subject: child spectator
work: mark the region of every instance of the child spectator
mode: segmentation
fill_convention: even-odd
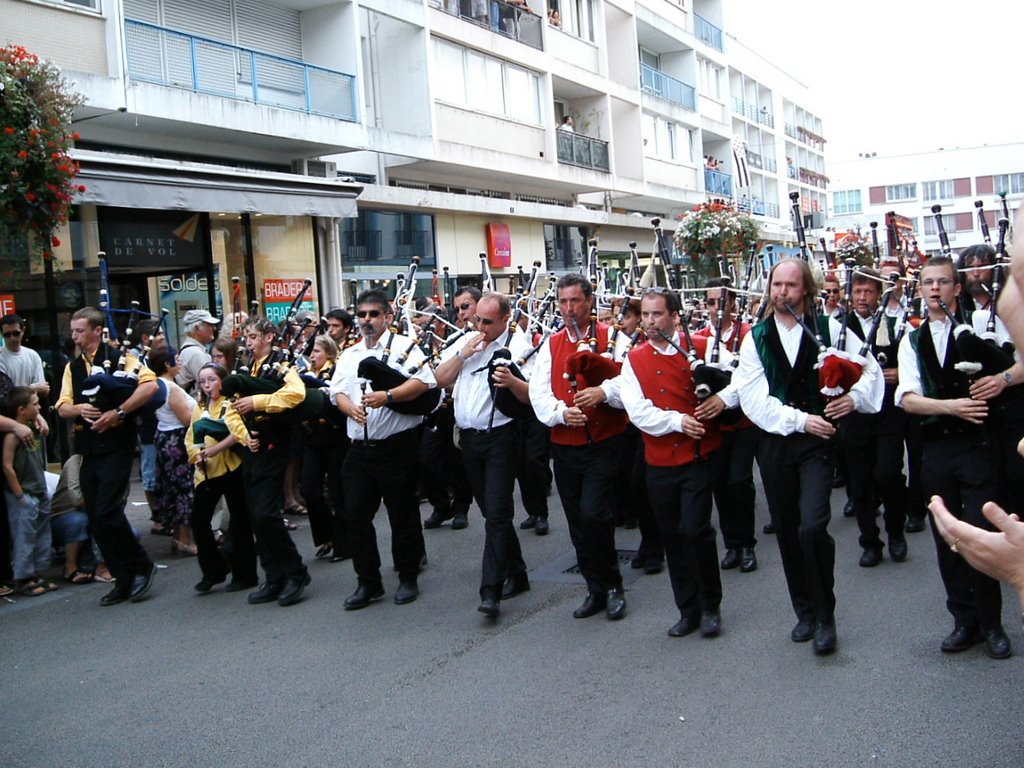
[[[38,574],[50,565],[51,534],[49,520],[50,500],[45,479],[46,461],[45,442],[41,434],[35,434],[35,443],[31,448],[24,445],[14,434],[5,435],[3,443],[3,469],[8,484],[5,492],[13,550],[15,589],[22,596],[38,596],[58,588],[55,583],[43,580]],[[34,430],[40,411],[38,394],[30,387],[13,387],[6,400],[7,411],[16,422]]]

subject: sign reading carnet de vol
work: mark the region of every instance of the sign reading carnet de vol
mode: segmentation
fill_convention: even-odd
[[[278,322],[286,318],[288,310],[295,298],[303,289],[304,279],[264,279],[263,286],[264,315],[273,322]],[[315,298],[314,289],[311,285],[299,309],[315,312]]]

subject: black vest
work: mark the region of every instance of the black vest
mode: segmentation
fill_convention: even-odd
[[[103,433],[93,432],[90,424],[80,417],[76,417],[73,428],[75,452],[87,456],[134,450],[137,437],[135,419],[130,416],[123,421],[114,425]],[[71,371],[74,404],[91,403],[90,399],[82,394],[85,380],[89,374],[84,355],[74,358],[69,364]],[[93,370],[102,370],[103,362],[109,359],[111,372],[116,370],[121,357],[121,351],[112,349],[107,344],[100,344],[92,363]]]

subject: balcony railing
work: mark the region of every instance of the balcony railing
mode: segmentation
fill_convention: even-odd
[[[755,105],[745,101],[737,97],[732,97],[732,108],[734,112],[741,115],[754,122],[773,128],[774,124],[773,116],[769,113],[766,105],[758,109]]]
[[[727,174],[706,169],[704,171],[705,190],[707,194],[712,195],[732,198],[733,194],[732,177]]]
[[[777,168],[775,160],[747,150],[747,164],[751,167],[774,173]]]
[[[698,39],[719,51],[724,51],[723,42],[723,34],[722,30],[699,15],[694,13],[694,18],[695,34]]]
[[[480,10],[478,3],[482,0],[429,0],[432,6],[449,14],[463,19],[479,26],[485,27],[496,33],[543,51],[542,18],[527,8],[525,1],[521,4],[508,3],[501,0],[489,0],[485,6],[486,13],[475,15],[473,10]]]
[[[739,211],[753,214],[754,215],[778,218],[780,210],[779,205],[775,203],[770,203],[757,198],[748,198],[744,196],[737,203],[737,207]]]
[[[557,158],[559,163],[582,167],[604,172],[610,172],[608,142],[563,130],[556,130],[557,144]]]
[[[696,111],[696,92],[694,88],[648,65],[640,63],[640,80],[641,90],[662,99],[683,107],[691,111]]]
[[[133,20],[125,20],[126,47],[129,79],[140,82],[148,82],[210,94],[357,122],[355,77],[351,75],[308,64]]]

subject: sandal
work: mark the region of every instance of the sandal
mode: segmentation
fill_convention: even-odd
[[[106,583],[113,583],[116,579],[108,572],[104,574],[97,573],[93,574],[94,580],[99,582]]]
[[[308,510],[300,504],[296,503],[289,506],[285,507],[284,511],[289,514],[303,516],[308,514]]]
[[[298,525],[289,521],[287,518],[284,518],[283,521],[286,529],[290,531],[298,530]]]
[[[63,581],[73,584],[85,584],[92,583],[95,579],[95,574],[76,569],[69,574],[63,574]]]
[[[41,579],[37,579],[37,585],[43,588],[46,592],[50,592],[55,591],[59,588],[58,584],[54,582]]]
[[[0,584],[0,598],[5,598],[12,594],[16,591],[11,587],[6,584]]]
[[[13,590],[19,595],[29,597],[40,596],[44,594],[48,591],[40,582],[30,581],[17,586]]]

